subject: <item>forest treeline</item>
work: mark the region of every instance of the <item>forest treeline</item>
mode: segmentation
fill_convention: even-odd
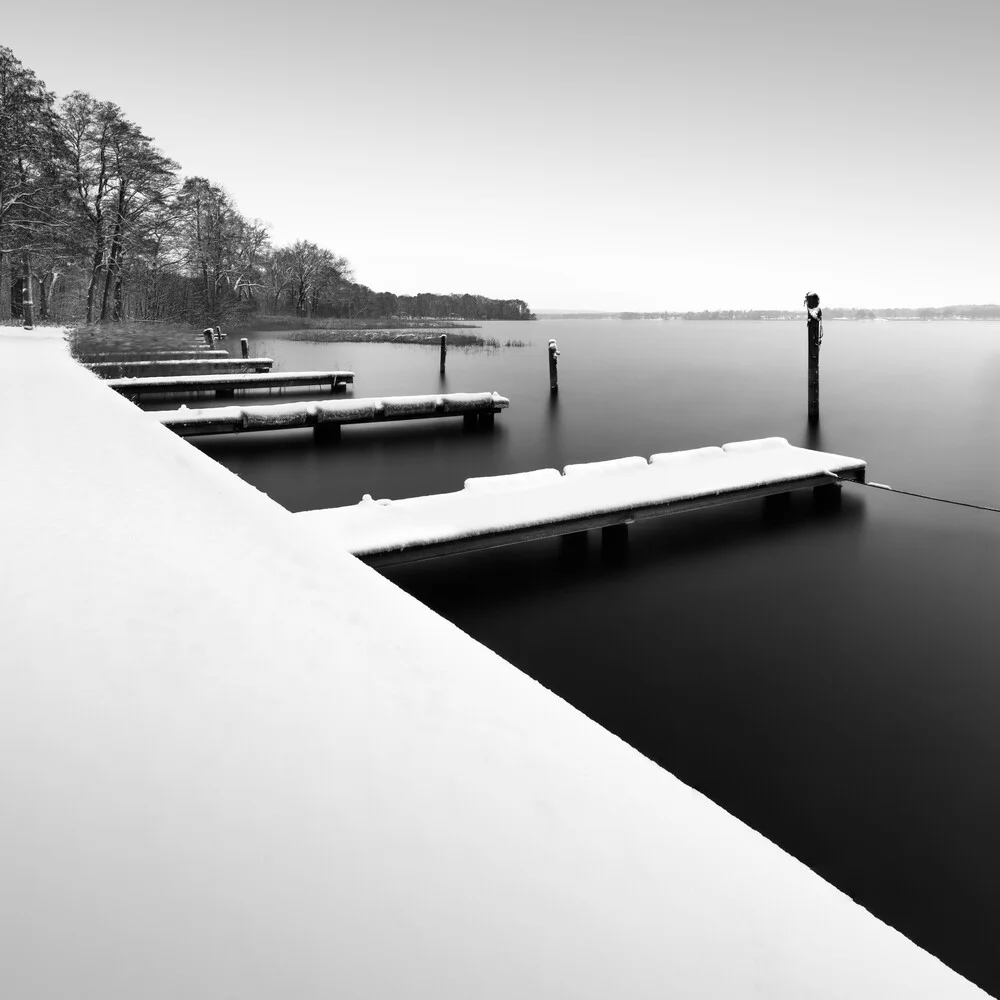
[[[304,239],[286,246],[272,246],[266,223],[243,215],[222,185],[204,177],[181,177],[178,166],[114,103],[77,91],[59,100],[8,48],[0,46],[0,318],[23,318],[32,305],[37,319],[65,322],[174,321],[237,324],[257,316],[368,318],[534,319],[525,302],[465,294],[398,295],[373,290],[355,281],[348,258]]]

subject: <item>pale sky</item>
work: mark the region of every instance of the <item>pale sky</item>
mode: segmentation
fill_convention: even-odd
[[[18,4],[5,12],[1,39],[61,97],[77,88],[116,102],[188,175],[201,174],[226,186],[245,215],[269,222],[275,244],[307,238],[349,258],[357,279],[375,290],[465,292],[524,299],[534,308],[623,309],[796,308],[814,287],[831,306],[935,305],[1000,301],[1000,132],[996,120],[1000,81],[1000,2],[967,0],[708,0],[600,3],[365,0],[352,5],[299,0],[267,4],[178,0],[165,5],[107,0],[96,17],[77,6],[65,17],[49,6]]]

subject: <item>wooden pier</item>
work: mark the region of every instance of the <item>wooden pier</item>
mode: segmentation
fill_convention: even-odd
[[[97,363],[143,361],[159,362],[171,360],[191,360],[221,358],[229,358],[229,351],[222,349],[209,350],[205,348],[188,350],[147,350],[118,351],[99,353],[86,353],[78,355],[77,360],[86,365]]]
[[[627,540],[627,526],[635,521],[806,489],[839,496],[839,481],[865,482],[866,464],[863,460],[794,447],[781,437],[654,455],[648,460],[638,457],[566,467],[562,475],[555,469],[467,480],[463,491],[401,500],[375,500],[366,495],[358,505],[299,513],[297,517],[309,520],[314,530],[335,539],[370,565],[384,566],[564,535],[576,535],[600,527],[606,543],[619,547]]]
[[[107,385],[134,400],[143,395],[189,393],[213,391],[219,396],[232,396],[237,391],[248,391],[261,389],[307,387],[311,386],[328,387],[334,392],[344,389],[354,382],[355,373],[347,371],[312,371],[233,375],[186,375],[170,377],[144,377],[109,379]]]
[[[497,413],[509,406],[509,400],[493,392],[436,395],[351,399],[321,402],[304,402],[254,406],[230,406],[202,409],[186,409],[153,412],[149,415],[182,436],[281,430],[312,427],[317,440],[339,439],[342,425],[433,418],[462,417],[467,426],[491,426]]]
[[[100,362],[84,364],[88,369],[104,379],[135,377],[157,377],[206,374],[229,375],[271,372],[274,360],[267,358],[238,359],[211,357],[202,359]]]

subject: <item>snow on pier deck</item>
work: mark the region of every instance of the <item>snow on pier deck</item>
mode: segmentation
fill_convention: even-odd
[[[78,360],[87,366],[97,363],[143,361],[160,362],[170,360],[191,360],[221,358],[229,358],[229,350],[221,349],[194,348],[189,350],[158,350],[118,351],[98,353],[86,353],[78,355]]]
[[[310,371],[231,375],[182,375],[170,377],[145,377],[109,379],[107,383],[111,388],[131,398],[149,394],[168,394],[213,391],[222,394],[230,394],[238,390],[245,390],[329,385],[332,392],[354,382],[355,374],[349,371]]]
[[[85,367],[104,379],[143,376],[172,376],[206,374],[229,375],[270,372],[274,361],[268,358],[234,359],[213,357],[201,359],[129,361],[120,361],[85,363]]]
[[[638,457],[567,466],[562,474],[553,469],[467,480],[462,491],[395,501],[364,498],[358,505],[299,513],[315,531],[345,544],[349,551],[373,565],[387,565],[630,523],[637,520],[801,489],[828,486],[840,480],[864,481],[866,463],[859,459],[794,447],[782,438],[770,438],[654,455],[648,460]]]
[[[468,422],[491,423],[496,413],[509,406],[509,400],[493,392],[352,399],[323,402],[304,402],[240,407],[235,406],[155,412],[150,415],[178,434],[186,436],[313,427],[318,434],[338,435],[342,425],[428,418],[463,417]]]

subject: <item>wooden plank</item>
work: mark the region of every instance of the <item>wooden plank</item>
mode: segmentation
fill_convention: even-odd
[[[113,362],[187,360],[229,358],[229,351],[221,349],[210,350],[203,348],[196,348],[189,350],[142,350],[109,352],[103,353],[85,353],[77,355],[77,360],[85,364]]]
[[[109,379],[107,384],[116,391],[134,398],[147,394],[163,394],[190,393],[204,391],[228,391],[330,385],[332,389],[354,383],[355,373],[347,371],[322,371],[318,372],[271,372],[262,374],[220,375],[181,375],[173,377],[144,377]]]
[[[178,360],[92,363],[84,366],[99,376],[105,378],[117,378],[147,376],[161,376],[211,374],[248,374],[258,372],[269,372],[273,365],[273,360],[268,358],[256,358],[244,360],[225,358],[207,358],[203,360]]]
[[[535,541],[620,525],[628,525],[638,521],[767,497],[799,490],[828,486],[839,481],[864,482],[865,471],[864,467],[839,473],[837,477],[821,475],[781,481],[753,488],[743,488],[697,497],[619,509],[598,514],[568,518],[561,521],[532,526],[508,528],[504,530],[435,542],[413,544],[401,549],[368,553],[354,552],[357,557],[372,567],[378,568],[479,551],[525,542]]]

